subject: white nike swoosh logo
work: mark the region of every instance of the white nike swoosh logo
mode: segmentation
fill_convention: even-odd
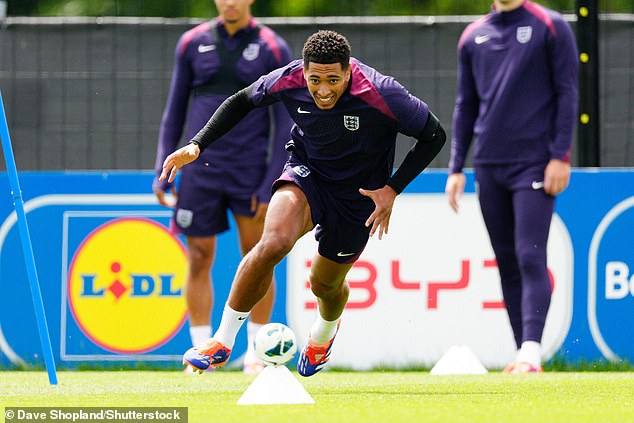
[[[481,44],[489,40],[490,38],[490,36],[488,35],[484,35],[480,36],[476,36],[474,41],[475,41],[476,44]]]
[[[542,181],[534,181],[531,183],[531,187],[533,190],[537,190],[540,189],[544,187],[544,182]]]
[[[337,255],[337,256],[341,257],[345,257],[354,255],[356,254],[355,252],[349,253],[338,252]]]
[[[303,110],[302,111],[301,106],[297,108],[297,112],[301,114],[308,114],[312,113],[309,111]]]
[[[204,53],[215,50],[216,46],[212,44],[213,45],[204,45],[200,44],[202,45],[198,45],[198,52],[200,53]]]

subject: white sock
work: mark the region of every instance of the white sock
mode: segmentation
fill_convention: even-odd
[[[212,333],[212,329],[210,325],[203,325],[199,326],[190,326],[190,335],[193,347],[200,344],[210,338]]]
[[[256,361],[257,359],[254,346],[256,334],[258,331],[264,324],[255,323],[251,321],[247,321],[247,335],[248,343],[247,350],[245,354],[245,362],[249,362]]]
[[[317,318],[311,328],[310,333],[310,338],[313,343],[320,344],[326,344],[335,336],[340,318],[333,321],[325,321],[318,312]]]
[[[521,348],[518,353],[517,357],[517,361],[521,362],[525,362],[529,363],[535,367],[541,367],[541,344],[535,341],[526,341],[522,343]]]
[[[221,322],[217,331],[214,335],[213,338],[224,344],[227,348],[232,349],[234,345],[237,334],[251,312],[241,312],[231,309],[228,304],[225,304]]]

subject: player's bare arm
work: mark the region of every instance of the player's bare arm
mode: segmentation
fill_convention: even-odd
[[[449,175],[446,183],[445,192],[447,196],[449,203],[453,211],[457,213],[459,208],[459,202],[463,194],[466,183],[466,176],[462,173],[453,173]]]
[[[173,182],[178,171],[183,166],[192,162],[197,159],[200,153],[200,147],[195,143],[190,143],[172,153],[165,159],[159,181],[163,181],[167,180],[170,184]]]
[[[177,193],[175,187],[171,186],[168,191],[173,195],[168,197],[167,192],[159,188],[154,188],[154,192],[160,205],[170,208],[174,208],[176,204],[177,198]]]
[[[548,164],[544,172],[544,189],[547,194],[553,195],[557,195],[565,190],[569,184],[570,176],[570,163],[556,159],[551,159]]]

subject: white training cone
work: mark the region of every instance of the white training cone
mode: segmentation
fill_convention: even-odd
[[[430,374],[435,375],[446,375],[469,374],[485,374],[489,372],[487,370],[468,346],[452,346],[431,369]]]
[[[266,366],[247,389],[238,401],[237,405],[276,404],[313,404],[314,400],[301,384],[291,373],[286,366]]]

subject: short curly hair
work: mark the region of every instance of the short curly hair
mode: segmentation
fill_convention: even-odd
[[[350,55],[351,50],[350,45],[346,37],[334,31],[328,30],[320,30],[309,37],[306,41],[303,48],[302,55],[304,63],[304,67],[308,68],[309,62],[324,64],[340,63],[343,69],[347,69],[349,65]]]

